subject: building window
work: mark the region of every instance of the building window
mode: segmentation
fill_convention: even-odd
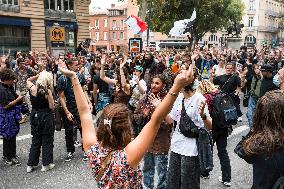
[[[44,3],[44,8],[47,9],[57,10],[69,12],[74,12],[74,0],[45,0]]]
[[[248,27],[253,27],[253,17],[249,17]]]
[[[116,32],[113,32],[113,40],[117,39],[117,37]]]
[[[99,41],[99,32],[96,32],[96,40]]]
[[[124,20],[121,20],[120,23],[120,28],[124,28]]]
[[[19,5],[19,4],[18,0],[0,0],[0,4],[4,4],[15,5]]]
[[[95,29],[99,29],[99,20],[95,20]]]
[[[113,28],[117,28],[117,24],[116,20],[113,20]]]
[[[120,39],[123,40],[124,38],[124,32],[120,32]]]
[[[104,40],[108,40],[108,32],[104,32]]]
[[[104,27],[108,27],[108,20],[106,19],[104,19]]]
[[[210,34],[209,41],[212,42],[217,42],[218,41],[218,37],[216,35],[212,34],[211,36]]]
[[[249,10],[251,11],[255,10],[254,7],[254,3],[255,5],[254,0],[250,0],[249,3]]]

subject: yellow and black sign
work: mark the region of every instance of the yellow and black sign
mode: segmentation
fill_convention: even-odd
[[[62,47],[64,46],[65,38],[65,31],[64,27],[55,27],[57,28],[52,27],[51,29],[50,27],[50,37],[51,45],[53,46]]]

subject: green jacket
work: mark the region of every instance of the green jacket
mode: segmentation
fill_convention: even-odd
[[[254,97],[258,99],[260,95],[260,90],[262,79],[261,77],[254,76],[252,80],[250,94],[250,96]]]

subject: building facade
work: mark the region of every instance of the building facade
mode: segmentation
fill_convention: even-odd
[[[251,48],[254,46],[261,48],[262,46],[273,47],[279,45],[284,44],[284,40],[283,36],[284,32],[284,25],[280,18],[281,14],[284,13],[284,0],[242,0],[245,5],[245,9],[243,15],[242,23],[244,24],[244,28],[242,28],[242,32],[240,36],[241,40],[241,44],[245,45]],[[156,46],[156,49],[163,48],[184,48],[188,43],[186,37],[178,37],[172,38],[168,36],[160,34],[156,32],[150,32],[149,39],[149,46]],[[198,41],[199,46],[210,47],[213,45],[218,46],[219,48],[227,46],[228,33],[226,29],[215,33],[208,32]],[[143,34],[143,41],[146,42],[147,38],[146,34]],[[145,48],[145,42],[144,45]]]
[[[134,15],[138,15],[138,7],[130,1],[123,5],[119,6],[111,5],[111,8],[106,10],[98,9],[90,13],[90,36],[92,40],[91,51],[101,50],[102,49],[114,51],[119,51],[122,49],[128,49],[128,43],[129,39],[135,36],[128,29],[127,25],[124,23],[128,16]]]
[[[11,52],[18,50],[27,51],[31,50],[44,51],[48,50],[55,53],[58,51],[65,51],[74,52],[77,44],[89,37],[89,8],[90,0],[0,0],[0,54]]]

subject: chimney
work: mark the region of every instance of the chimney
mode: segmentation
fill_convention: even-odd
[[[115,6],[115,4],[111,4],[111,8],[114,8]]]

